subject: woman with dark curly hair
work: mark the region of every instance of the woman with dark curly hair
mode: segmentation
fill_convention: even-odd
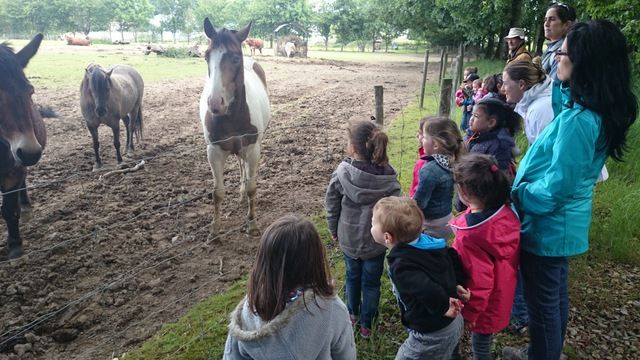
[[[540,135],[522,160],[512,188],[512,198],[521,220],[521,268],[524,280],[525,298],[528,306],[530,343],[527,351],[529,359],[560,359],[568,320],[568,297],[567,286],[569,257],[585,253],[589,248],[588,235],[591,222],[593,187],[608,156],[619,162],[624,155],[628,131],[638,115],[638,101],[631,88],[630,62],[625,38],[616,25],[605,20],[576,23],[555,55],[558,62],[557,76],[562,82],[562,110]],[[506,347],[503,353],[505,359],[523,358],[525,353]]]

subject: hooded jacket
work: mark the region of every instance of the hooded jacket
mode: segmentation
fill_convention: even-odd
[[[468,152],[490,155],[494,156],[498,163],[499,168],[505,170],[509,170],[514,159],[513,150],[516,145],[514,139],[506,128],[503,128],[483,133],[475,133],[466,139],[466,143]]]
[[[356,165],[361,165],[365,163],[348,159],[340,163],[330,180],[326,193],[325,204],[329,230],[333,236],[337,236],[342,251],[351,258],[367,260],[385,252],[387,248],[375,242],[370,232],[373,209],[376,202],[383,197],[400,195],[401,189],[395,171],[389,165],[382,167],[377,167],[380,174],[376,174],[359,169]],[[366,165],[361,167],[366,170]],[[367,167],[373,167],[369,163]]]
[[[408,244],[401,243],[395,246],[389,253],[387,257],[389,273],[393,288],[401,313],[401,319],[404,326],[420,333],[428,333],[439,330],[449,325],[454,319],[443,316],[449,308],[449,297],[457,298],[456,285],[464,282],[464,273],[457,255],[453,249],[447,248],[445,240],[422,234],[419,238]]]
[[[554,118],[554,113],[552,105],[552,87],[553,81],[548,75],[544,81],[533,86],[524,92],[522,99],[517,103],[514,110],[524,119],[525,125],[525,133],[527,137],[529,145],[532,145],[542,131]]]
[[[429,156],[423,157],[427,162],[419,172],[419,180],[417,188],[413,198],[416,202],[423,212],[425,219],[438,219],[450,214],[452,209],[452,203],[454,186],[453,175],[448,156],[440,154],[434,154]]]
[[[522,249],[537,256],[564,257],[577,255],[588,251],[588,237],[592,216],[593,188],[608,156],[603,134],[601,116],[577,103],[572,102],[569,88],[564,86],[561,90],[562,110],[540,135],[522,159],[512,187],[511,195],[522,222]]]
[[[483,221],[474,225],[468,225],[466,215],[470,213],[470,209],[453,219],[450,223],[455,233],[455,238],[453,246],[459,254],[462,265],[467,273],[468,279],[465,285],[471,291],[471,297],[461,312],[466,322],[475,322],[475,326],[472,331],[484,334],[496,333],[502,330],[508,325],[517,281],[517,271],[519,264],[520,232],[520,223],[515,213],[507,206],[503,206]]]
[[[304,296],[287,305],[284,310],[269,322],[265,322],[249,309],[247,299],[243,299],[231,314],[228,334],[223,359],[273,359],[286,360],[295,359],[356,359],[356,350],[353,335],[353,331],[346,306],[337,296],[326,298],[319,296],[314,296],[313,290],[304,290]]]
[[[508,53],[508,57],[506,63],[507,65],[511,62],[520,61],[527,61],[531,62],[532,61],[532,57],[530,53],[526,50],[526,44],[523,40],[523,43],[518,47],[514,53],[513,54],[510,50]]]

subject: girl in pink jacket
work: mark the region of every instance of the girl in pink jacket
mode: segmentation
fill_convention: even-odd
[[[469,288],[471,295],[462,311],[466,329],[472,332],[473,359],[491,359],[491,343],[493,335],[508,326],[514,295],[519,261],[520,239],[520,223],[516,215],[509,206],[510,183],[506,173],[498,167],[496,160],[492,156],[475,153],[471,153],[464,156],[454,167],[454,178],[457,191],[463,203],[468,206],[467,210],[451,221],[450,225],[455,233],[455,239],[453,246],[457,251],[468,277],[465,287]]]

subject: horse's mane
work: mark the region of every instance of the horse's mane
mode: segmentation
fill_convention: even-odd
[[[7,42],[3,42],[0,46],[0,88],[1,90],[13,93],[17,91],[24,91],[29,85],[28,81],[25,76],[22,67],[17,60],[14,52]]]

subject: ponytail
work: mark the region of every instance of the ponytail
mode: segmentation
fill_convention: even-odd
[[[361,156],[367,161],[376,165],[388,165],[388,160],[387,151],[388,137],[376,124],[371,121],[356,121],[349,124],[348,131],[349,139],[357,154]]]
[[[430,117],[426,122],[422,133],[431,137],[440,144],[443,149],[445,150],[444,155],[450,155],[452,162],[454,162],[458,160],[464,151],[463,140],[461,136],[456,123],[452,120],[446,117]]]
[[[546,74],[539,62],[519,61],[507,64],[503,71],[508,74],[509,78],[516,82],[523,81],[525,82],[525,86],[527,90],[536,84],[544,82],[546,78]]]

